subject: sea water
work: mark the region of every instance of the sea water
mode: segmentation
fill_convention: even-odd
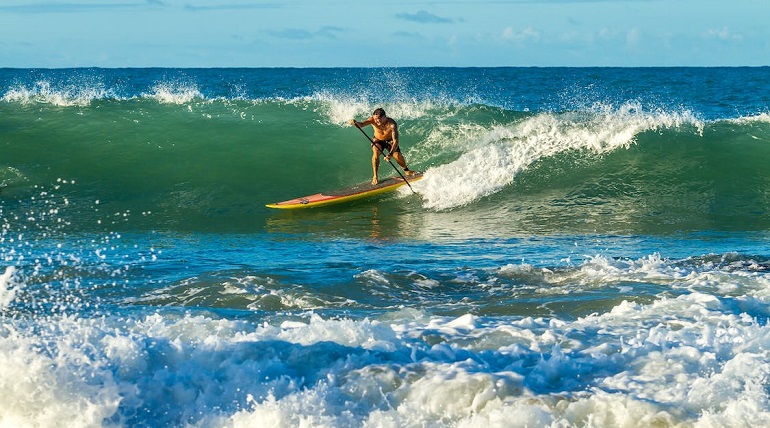
[[[379,427],[745,427],[770,425],[770,231],[770,68],[389,68],[369,69],[0,69],[0,426]],[[410,168],[426,172],[423,179],[396,193],[354,203],[309,210],[269,210],[264,204],[369,181],[371,145],[347,120],[366,118],[379,106],[398,122],[401,146]],[[381,163],[380,177],[396,175],[390,164]]]

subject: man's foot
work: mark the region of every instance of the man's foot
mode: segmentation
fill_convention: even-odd
[[[406,169],[404,171],[406,174],[406,176],[411,176],[416,174],[416,172],[412,170]]]
[[[376,177],[374,177],[371,182],[372,185],[377,185],[378,183],[378,178]]]

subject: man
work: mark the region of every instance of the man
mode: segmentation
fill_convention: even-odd
[[[372,160],[373,174],[372,185],[378,184],[378,171],[380,160],[380,155],[383,150],[387,150],[389,154],[385,155],[385,161],[390,161],[391,157],[395,158],[397,162],[403,169],[407,176],[413,175],[415,172],[408,169],[404,158],[400,150],[398,136],[398,129],[395,120],[388,117],[382,108],[377,108],[371,117],[361,122],[350,119],[350,124],[360,128],[365,126],[372,125],[374,132],[374,137],[372,140],[372,145],[373,155]]]

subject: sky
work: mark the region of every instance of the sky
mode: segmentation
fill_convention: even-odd
[[[0,67],[369,67],[442,66],[458,67],[529,66],[770,66],[770,0],[446,0],[442,1],[218,0],[0,0]]]

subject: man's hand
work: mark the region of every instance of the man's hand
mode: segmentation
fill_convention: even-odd
[[[355,127],[356,123],[355,119],[350,119],[349,123],[350,125],[354,125]]]

